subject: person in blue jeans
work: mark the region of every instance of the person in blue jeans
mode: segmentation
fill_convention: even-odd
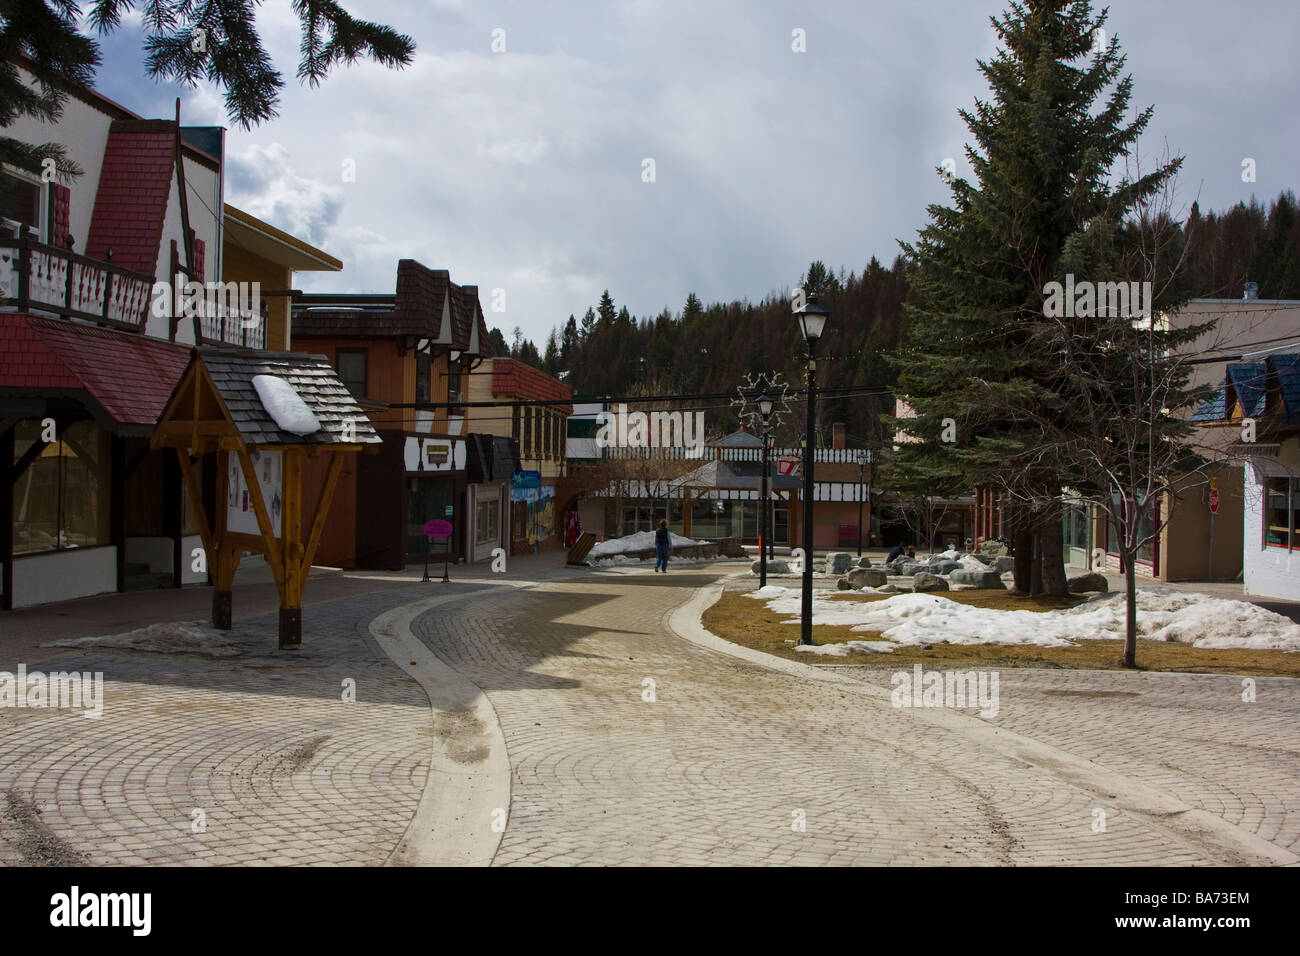
[[[666,520],[661,520],[659,527],[656,531],[655,540],[657,555],[655,569],[656,574],[661,570],[666,574],[671,544],[671,539]]]

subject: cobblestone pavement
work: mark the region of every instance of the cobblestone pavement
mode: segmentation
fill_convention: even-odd
[[[287,655],[277,650],[275,613],[236,624],[236,644],[181,654],[103,647],[27,649],[27,670],[103,671],[105,707],[98,720],[70,710],[0,708],[0,864],[382,864],[405,832],[425,786],[433,730],[428,697],[370,639],[366,624],[383,610],[428,595],[428,589],[404,588],[305,608],[303,650]],[[355,681],[355,702],[343,701],[345,680]]]
[[[972,714],[936,722],[926,710],[894,709],[878,687],[890,688],[888,672],[845,669],[856,681],[832,683],[739,660],[680,639],[666,627],[667,614],[716,576],[687,571],[661,578],[639,569],[550,582],[477,605],[473,616],[419,618],[413,628],[438,655],[486,691],[502,723],[512,768],[510,819],[495,860],[500,864],[1219,864],[1267,862],[1269,856],[1211,837],[1178,820],[1190,808],[1202,809],[1267,840],[1273,861],[1295,846],[1300,770],[1297,751],[1295,682],[1259,680],[1259,703],[1241,703],[1239,682],[1231,678],[1079,672],[1002,672],[1001,712],[992,726]],[[996,743],[1003,727],[1101,764],[1092,780],[1049,756],[1021,757]],[[1140,789],[1149,798],[1144,811],[1111,790]]]
[[[507,588],[489,574],[467,571],[437,593],[466,596],[416,617],[411,628],[435,655],[484,691],[501,725],[509,755],[510,799],[496,864],[1233,864],[1295,860],[1300,782],[1296,681],[1256,679],[1257,702],[1242,703],[1239,678],[1031,670],[1001,670],[998,717],[889,706],[890,670],[752,663],[687,639],[675,612],[728,568],[693,568],[663,576],[638,567],[593,572],[545,568],[515,570]],[[385,583],[382,593],[358,594],[305,608],[303,651],[287,656],[276,650],[274,613],[237,624],[233,643],[182,654],[104,647],[22,648],[27,669],[104,671],[105,716],[91,720],[71,711],[0,708],[0,864],[383,864],[400,844],[430,783],[429,760],[436,741],[457,733],[456,723],[431,712],[429,695],[379,649],[367,627],[379,614],[430,596],[429,586]],[[483,813],[475,826],[500,826],[499,815]],[[342,700],[348,679],[356,681],[356,702]],[[1212,833],[1188,820],[1213,814]]]

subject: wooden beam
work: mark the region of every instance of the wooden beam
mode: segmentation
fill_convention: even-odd
[[[302,572],[305,579],[323,533],[323,528],[342,468],[343,454],[335,451],[330,462],[322,491],[316,507],[303,557]]]
[[[283,504],[281,549],[284,566],[284,586],[279,625],[279,645],[281,649],[295,649],[301,646],[302,633],[301,620],[301,602],[305,579],[305,570],[303,566],[302,517],[302,479],[304,450],[300,447],[284,452],[281,493]]]
[[[205,510],[201,486],[194,471],[187,451],[177,448],[176,452],[188,494],[198,516],[200,533],[205,551],[205,563],[215,559],[217,543],[214,536]]]
[[[250,456],[246,448],[240,448],[237,453],[240,461],[242,470],[265,546],[268,560],[271,566],[282,604],[285,598],[285,585],[284,564],[279,542],[276,537]]]

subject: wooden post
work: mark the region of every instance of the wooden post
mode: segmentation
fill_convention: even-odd
[[[126,540],[124,524],[124,506],[126,471],[125,440],[121,435],[113,435],[111,439],[110,466],[110,540],[116,550],[115,563],[116,590],[120,592],[125,589],[126,565]]]
[[[307,568],[303,568],[302,511],[302,478],[303,448],[291,448],[284,451],[284,465],[282,479],[282,538],[280,551],[284,569],[284,582],[279,623],[279,648],[284,649],[297,649],[301,647],[302,631],[302,619],[301,602]]]
[[[0,611],[13,609],[14,487],[16,476],[14,467],[15,441],[17,423],[0,422],[0,474],[0,560],[3,564],[3,573],[0,588],[4,593],[0,598]]]

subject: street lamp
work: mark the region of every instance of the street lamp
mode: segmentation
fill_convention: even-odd
[[[808,346],[806,436],[804,450],[803,525],[804,562],[802,580],[800,645],[812,645],[813,513],[815,408],[816,402],[816,345],[829,318],[829,311],[817,301],[817,296],[813,294],[808,297],[803,309],[795,313],[800,330]]]
[[[768,395],[764,394],[758,398],[757,402],[763,424],[761,464],[762,471],[760,485],[759,520],[760,586],[766,587],[767,555],[767,537],[769,533],[767,521],[767,505],[770,494],[769,485],[768,428],[774,402]]]
[[[865,467],[869,458],[865,451],[858,451],[856,459],[860,469],[858,495],[859,499],[858,532],[858,557],[862,557],[863,521],[863,487],[865,476]],[[868,534],[868,545],[870,540]]]

